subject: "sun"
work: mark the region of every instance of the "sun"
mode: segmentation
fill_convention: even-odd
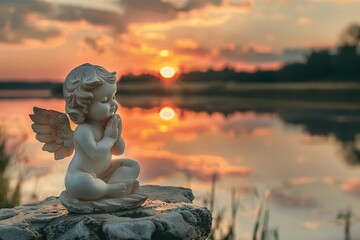
[[[165,78],[171,78],[175,76],[176,72],[174,68],[169,66],[165,66],[161,68],[160,71],[160,75]]]
[[[170,107],[164,107],[160,110],[159,115],[163,120],[168,120],[166,121],[173,119],[175,117],[175,113],[174,109],[173,109]]]
[[[168,50],[161,50],[160,52],[160,56],[166,58],[164,57],[168,57],[170,53],[169,52]]]

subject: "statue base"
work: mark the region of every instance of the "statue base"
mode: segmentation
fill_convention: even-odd
[[[149,196],[145,203],[140,207],[129,210],[105,213],[88,213],[84,214],[70,213],[60,202],[58,197],[49,197],[43,201],[23,205],[9,209],[0,209],[0,239],[4,240],[23,239],[29,240],[34,239],[129,239],[194,239],[205,240],[210,233],[212,217],[208,209],[191,204],[194,198],[191,189],[178,187],[160,186],[154,186],[149,185],[140,187],[142,192]]]
[[[148,196],[145,194],[140,192],[123,197],[119,198],[112,198],[102,199],[91,201],[79,200],[71,196],[67,191],[63,191],[60,196],[60,201],[69,212],[80,213],[113,212],[132,209],[139,207],[147,200]]]

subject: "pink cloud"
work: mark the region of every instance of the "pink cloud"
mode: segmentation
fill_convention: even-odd
[[[273,190],[271,193],[271,198],[277,203],[283,206],[293,207],[310,208],[316,207],[318,206],[318,202],[314,199],[302,196],[300,196],[296,194],[279,190]]]
[[[284,180],[284,186],[290,187],[293,186],[300,186],[309,185],[313,184],[320,183],[330,186],[333,186],[339,183],[339,181],[333,177],[331,176],[318,177],[310,176],[301,176],[299,177],[291,178]]]
[[[302,226],[304,228],[311,230],[316,230],[320,228],[327,227],[332,227],[342,225],[343,223],[342,221],[338,220],[334,219],[336,220],[318,221],[311,220],[309,221],[305,221]]]
[[[241,113],[233,115],[225,121],[218,123],[218,127],[220,131],[222,131],[226,133],[230,133],[234,135],[244,134],[257,136],[258,135],[269,135],[271,132],[270,128],[273,124],[271,118],[258,119],[253,113]]]
[[[317,179],[313,177],[303,176],[302,177],[294,178],[289,179],[285,180],[285,185],[297,186],[301,185],[305,185],[312,184],[318,181],[317,180]]]
[[[170,176],[178,172],[183,172],[184,174],[193,176],[202,181],[210,181],[213,174],[216,173],[221,177],[230,176],[246,176],[252,173],[250,168],[242,166],[236,166],[232,165],[223,158],[218,156],[208,155],[185,155],[172,153],[164,151],[150,151],[134,149],[129,152],[129,156],[133,156],[139,162],[142,167],[142,177],[145,179],[150,179],[162,176]]]

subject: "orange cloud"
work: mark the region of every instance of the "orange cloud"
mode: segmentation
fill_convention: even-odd
[[[142,144],[147,144],[147,146],[156,146],[151,142],[155,142],[159,144],[158,148],[165,145],[164,134],[168,134],[173,140],[181,142],[194,140],[199,134],[208,131],[217,130],[216,122],[208,121],[208,117],[207,114],[194,114],[190,113],[186,115],[187,121],[180,120],[178,117],[180,113],[179,113],[177,108],[173,107],[175,112],[177,112],[174,118],[168,121],[162,119],[159,115],[160,107],[156,108],[153,108],[149,110],[145,110],[136,108],[129,110],[131,109],[121,108],[121,115],[125,118],[130,118],[123,122],[124,132],[124,137],[133,145]],[[166,106],[171,106],[171,104],[167,104]],[[137,128],[142,125],[141,129]]]
[[[215,114],[211,117],[212,121],[209,121],[210,116],[206,113],[197,113],[187,112],[185,116],[186,120],[181,119],[181,114],[177,108],[173,107],[177,113],[174,118],[169,121],[162,120],[158,114],[161,108],[161,106],[147,110],[135,108],[131,109],[121,108],[121,115],[125,118],[130,118],[123,122],[124,132],[124,136],[131,145],[144,144],[144,141],[148,146],[155,146],[151,148],[152,150],[156,146],[150,142],[157,142],[161,148],[166,145],[166,141],[164,137],[168,137],[173,140],[180,142],[192,141],[198,136],[203,133],[212,131],[224,133],[230,136],[235,136],[241,134],[245,134],[255,136],[267,136],[271,133],[272,117],[266,118],[261,120],[257,119],[255,115],[251,113],[237,113],[230,116],[226,119]],[[140,130],[138,126],[142,126]]]
[[[177,141],[181,142],[185,142],[194,140],[197,136],[197,133],[193,132],[184,132],[180,133],[174,134],[174,139]]]
[[[299,18],[297,20],[297,24],[303,26],[311,24],[312,20],[311,22],[311,19],[304,17]]]
[[[351,179],[343,182],[342,183],[340,186],[341,190],[347,193],[355,194],[356,195],[360,196],[360,179]]]
[[[177,39],[175,42],[175,46],[180,48],[193,49],[197,49],[198,47],[198,42],[197,44],[194,40],[190,39]]]
[[[258,127],[260,128],[256,128],[252,131],[252,135],[255,136],[267,136],[271,134],[271,130],[270,128],[266,128]]]
[[[272,50],[269,46],[261,45],[257,44],[253,42],[250,42],[243,47],[242,47],[241,51],[244,53],[254,52],[261,53],[271,53],[272,51]]]
[[[314,230],[318,229],[321,225],[321,223],[312,221],[307,221],[303,224],[304,228],[305,228],[309,229]]]

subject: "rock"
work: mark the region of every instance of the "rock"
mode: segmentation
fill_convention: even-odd
[[[141,187],[141,191],[153,200],[161,200],[165,202],[173,203],[180,202],[186,202],[191,203],[195,198],[191,190],[192,189],[180,187],[166,186],[146,185],[148,186],[143,186]]]
[[[33,232],[25,227],[26,226],[8,226],[0,225],[0,239],[18,239],[25,240],[36,239],[38,234],[36,233],[38,232]]]
[[[13,217],[13,216],[17,215],[17,212],[13,210],[9,209],[0,209],[0,220],[1,220]]]
[[[192,204],[193,196],[191,189],[176,187],[172,187],[152,186],[150,185],[141,187],[141,191],[145,193],[149,198],[141,207],[129,210],[115,212],[79,214],[75,213],[69,213],[66,209],[60,202],[59,197],[50,197],[43,201],[20,206],[10,209],[0,209],[0,240],[25,239],[206,239],[210,232],[211,226],[211,215],[208,209]]]
[[[155,225],[152,221],[148,220],[145,220],[141,222],[137,221],[131,222],[124,222],[121,224],[114,222],[116,223],[107,223],[103,225],[103,230],[104,234],[107,239],[151,239],[152,235],[155,231],[156,229]]]

